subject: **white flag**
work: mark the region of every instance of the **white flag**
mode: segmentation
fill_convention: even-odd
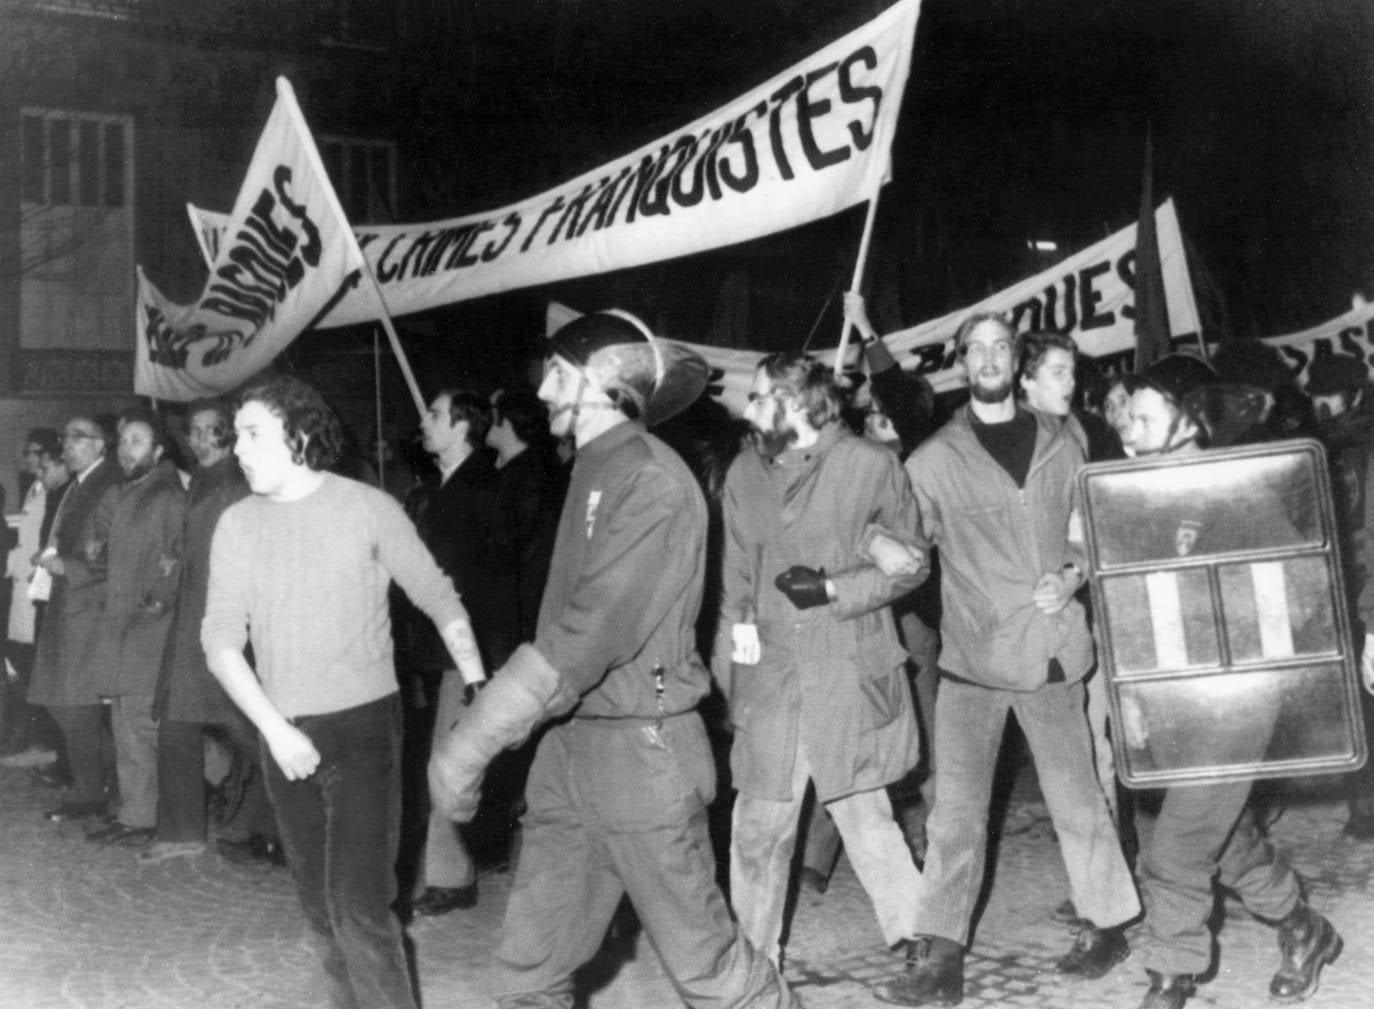
[[[219,238],[205,288],[196,303],[182,306],[165,300],[139,269],[136,332],[135,392],[159,399],[182,401],[231,391],[266,366],[303,331],[312,327],[358,283],[365,265],[288,82],[278,77],[276,103],[259,142],[233,210]],[[378,312],[375,299],[370,299],[373,319]]]

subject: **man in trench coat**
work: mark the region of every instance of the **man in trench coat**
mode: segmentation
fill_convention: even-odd
[[[157,819],[157,726],[152,714],[155,689],[180,584],[185,520],[185,493],[171,461],[163,456],[169,439],[160,417],[150,409],[139,407],[125,412],[119,419],[118,461],[125,479],[107,490],[96,510],[95,526],[98,539],[104,542],[107,575],[94,663],[98,693],[110,703],[120,797],[118,819],[87,836],[95,842],[139,847],[151,839]]]
[[[59,508],[38,565],[52,576],[51,594],[38,640],[28,702],[48,707],[62,732],[72,781],[61,804],[44,814],[54,822],[98,814],[104,810],[105,766],[102,748],[103,707],[98,689],[94,646],[102,620],[106,573],[103,551],[95,532],[95,511],[106,490],[120,480],[120,468],[107,456],[106,435],[95,418],[78,414],[65,424],[62,434],[63,459],[74,480]]]
[[[801,807],[809,780],[835,821],[860,881],[871,897],[887,944],[895,947],[914,935],[917,871],[884,789],[902,777],[919,759],[919,735],[890,604],[917,586],[925,573],[886,576],[860,553],[868,524],[903,529],[915,520],[915,501],[895,453],[851,433],[840,420],[841,394],[826,368],[802,353],[767,356],[756,372],[745,416],[753,428],[754,449],[744,449],[727,474],[723,499],[725,538],[722,633],[732,636],[715,649],[717,672],[732,657],[728,694],[735,735],[730,764],[738,796],[734,809],[730,867],[733,904],[744,933],[759,949],[777,958],[789,875]]]

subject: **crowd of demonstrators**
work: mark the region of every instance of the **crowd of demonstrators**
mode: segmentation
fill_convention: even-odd
[[[959,1003],[982,885],[1004,728],[1014,714],[1056,831],[1071,889],[1055,916],[1077,928],[1059,972],[1099,978],[1127,955],[1127,924],[1151,984],[1142,1009],[1180,1009],[1207,974],[1214,950],[1207,923],[1217,881],[1277,928],[1280,964],[1270,989],[1280,1001],[1309,995],[1343,943],[1265,838],[1246,782],[1165,790],[1131,871],[1133,806],[1118,799],[1104,676],[1096,667],[1083,545],[1075,530],[1079,469],[1087,462],[1301,436],[1320,438],[1331,462],[1345,583],[1368,684],[1374,685],[1374,585],[1368,575],[1374,410],[1362,359],[1328,352],[1312,361],[1304,392],[1275,354],[1229,347],[1212,362],[1174,353],[1136,374],[1097,376],[1064,333],[1018,333],[998,314],[971,315],[955,338],[971,399],[950,414],[926,381],[902,370],[852,292],[844,309],[860,335],[869,379],[856,394],[806,353],[770,354],[757,365],[743,424],[704,408],[690,413],[703,428],[669,444],[648,428],[685,410],[708,382],[705,363],[621,311],[591,313],[555,333],[542,387],[448,388],[433,396],[415,444],[432,466],[387,466],[386,482],[346,446],[338,420],[318,393],[293,378],[269,376],[230,402],[198,401],[185,410],[190,472],[179,480],[163,419],[144,408],[28,433],[24,495],[7,571],[12,589],[0,759],[65,788],[47,818],[88,821],[91,841],[137,849],[142,862],[195,857],[208,848],[206,739],[229,741],[217,850],[227,858],[289,865],[308,924],[320,937],[336,1006],[413,1006],[414,986],[400,941],[408,916],[459,912],[478,901],[476,846],[514,847],[512,891],[495,951],[502,1005],[574,1005],[574,973],[598,948],[626,896],[687,1005],[794,1006],[783,972],[794,848],[805,834],[802,879],[823,890],[842,841],[898,962],[876,997],[905,1006]],[[720,889],[710,813],[726,752],[734,800],[728,823],[729,898]],[[1349,777],[1351,837],[1374,837],[1374,771]],[[414,886],[401,870],[403,810],[425,824]],[[714,672],[722,716],[702,718]]]

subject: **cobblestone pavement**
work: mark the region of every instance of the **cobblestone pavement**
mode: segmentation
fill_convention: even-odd
[[[55,795],[31,784],[24,771],[0,771],[0,1009],[312,1009],[326,1004],[317,956],[284,871],[234,866],[210,854],[143,867],[128,849],[100,849],[83,840],[81,824],[49,825],[40,815]],[[1018,799],[1010,806],[991,890],[968,960],[967,1007],[1029,1006],[1074,1009],[1135,1009],[1145,992],[1144,973],[1129,960],[1100,981],[1063,982],[1053,971],[1053,961],[1070,946],[1070,931],[1047,917],[1067,893],[1066,879],[1042,804]],[[1374,897],[1369,890],[1374,846],[1343,837],[1344,805],[1313,791],[1292,793],[1271,834],[1308,881],[1312,900],[1344,933],[1347,952],[1323,974],[1320,991],[1304,1005],[1317,1009],[1361,1009],[1374,1004]],[[897,971],[896,957],[885,950],[864,893],[843,858],[827,893],[801,892],[788,949],[787,976],[808,1009],[842,1009],[876,1005],[870,986]],[[491,1004],[490,953],[509,887],[509,876],[490,872],[481,878],[481,903],[474,911],[418,921],[410,928],[426,1009],[463,1009]],[[1189,1006],[1246,1009],[1268,1005],[1267,984],[1277,962],[1274,930],[1227,903],[1217,978],[1201,988]],[[679,1005],[643,936],[613,941],[588,976],[591,1009],[654,1009]]]

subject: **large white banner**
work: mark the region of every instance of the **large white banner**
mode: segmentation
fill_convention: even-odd
[[[1344,314],[1310,329],[1287,335],[1267,338],[1264,342],[1276,347],[1302,385],[1306,384],[1306,369],[1314,358],[1331,353],[1349,354],[1360,358],[1365,362],[1367,373],[1374,358],[1374,303],[1360,303]]]
[[[299,334],[313,325],[359,283],[363,263],[288,81],[277,78],[277,99],[251,162],[239,197],[218,241],[205,288],[195,304],[178,306],[161,295],[139,268],[136,327],[135,392],[159,399],[182,401],[229,391],[265,367]]]
[[[1135,240],[1137,225],[1133,225],[1039,273],[978,303],[917,326],[885,335],[885,342],[903,368],[924,375],[939,393],[956,389],[964,384],[963,372],[954,353],[953,338],[961,321],[974,312],[993,311],[1004,313],[1020,332],[1046,329],[1070,332],[1083,353],[1098,359],[1120,356],[1119,366],[1129,371],[1134,347]],[[1200,326],[1176,213],[1171,199],[1156,209],[1156,222],[1172,335],[1176,340],[1199,334]],[[762,352],[688,344],[722,375],[720,400],[734,413],[741,413]],[[550,306],[545,324],[550,333],[579,313],[555,303]],[[827,363],[833,363],[834,349],[814,355]]]
[[[1137,224],[1133,224],[1047,270],[975,304],[942,317],[886,336],[887,345],[903,367],[926,376],[938,393],[960,387],[965,381],[954,350],[953,338],[961,321],[974,312],[993,311],[1004,313],[1018,331],[1057,330],[1071,334],[1084,354],[1098,359],[1133,354],[1135,345],[1135,251]],[[1201,329],[1178,218],[1171,199],[1156,209],[1155,219],[1172,339],[1197,337]],[[1131,360],[1120,362],[1130,371]]]
[[[672,134],[538,196],[498,210],[426,224],[355,227],[355,232],[392,315],[403,315],[492,294],[660,261],[748,240],[829,216],[872,198],[889,175],[891,143],[910,64],[920,0],[901,0],[870,22],[732,102]],[[326,328],[375,320],[376,308],[363,291],[342,298],[317,324]],[[203,251],[213,255],[226,222],[223,215],[195,206],[187,207]]]

